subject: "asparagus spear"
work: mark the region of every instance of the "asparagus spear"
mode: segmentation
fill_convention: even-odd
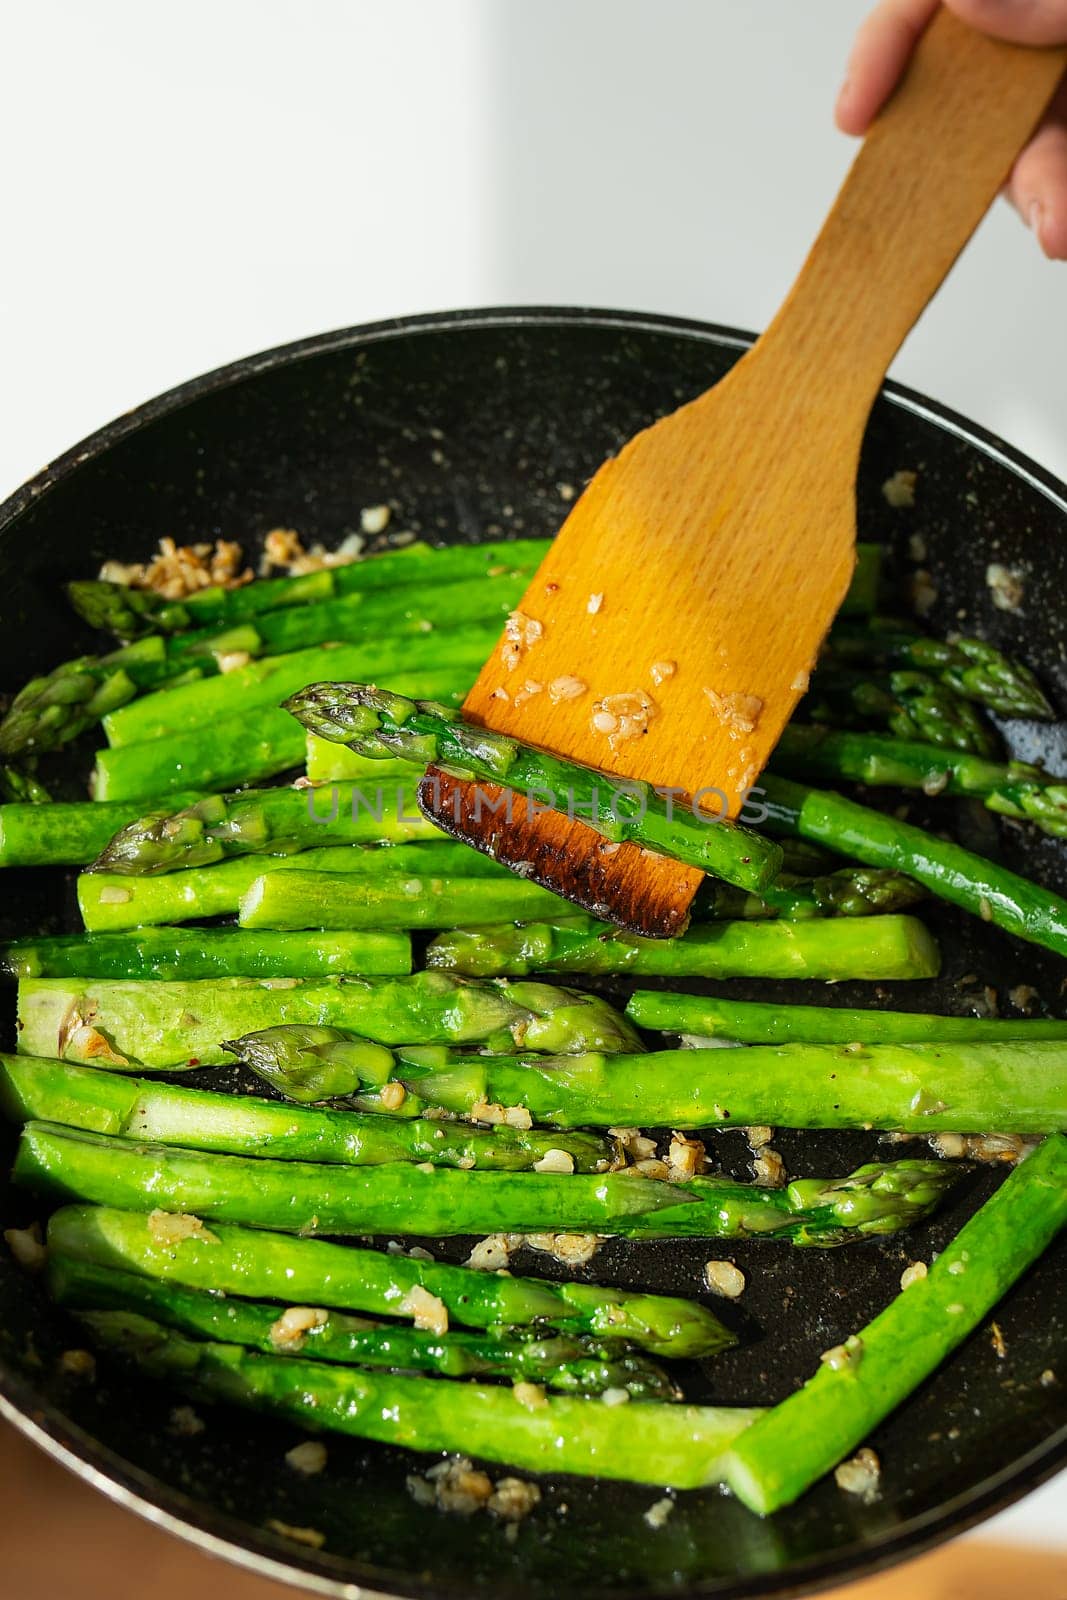
[[[657,1356],[687,1358],[708,1356],[736,1341],[708,1308],[691,1301],[591,1283],[553,1282],[473,1269],[318,1240],[214,1224],[208,1237],[192,1220],[184,1227],[160,1227],[158,1218],[110,1207],[68,1206],[54,1213],[48,1222],[48,1253],[221,1294],[265,1298],[396,1317],[413,1287],[422,1288],[442,1301],[451,1322],[482,1329],[536,1325],[573,1333],[622,1339]]]
[[[412,968],[410,940],[405,933],[373,930],[327,934],[258,933],[229,928],[207,930],[147,927],[108,933],[32,937],[0,943],[0,975],[17,978],[106,978],[182,980],[224,977],[297,978],[407,975]]]
[[[139,697],[102,719],[108,744],[117,747],[187,732],[221,718],[246,713],[252,706],[277,706],[286,696],[322,677],[324,669],[343,677],[366,673],[439,673],[444,659],[451,670],[465,669],[473,676],[491,650],[499,631],[494,624],[451,626],[446,630],[425,632],[417,621],[401,624],[385,638],[376,635],[357,643],[321,645],[248,661],[247,665],[176,688],[169,686],[158,692]]]
[[[157,876],[132,877],[113,873],[82,873],[77,880],[78,905],[87,931],[111,931],[236,913],[242,896],[260,875],[290,871],[315,871],[370,876],[380,873],[388,860],[391,875],[424,873],[427,869],[466,876],[502,877],[507,870],[463,844],[437,839],[395,846],[343,845],[304,851],[292,856],[238,857],[206,867],[187,869]]]
[[[274,655],[337,642],[365,641],[407,631],[422,632],[439,625],[454,627],[468,623],[500,623],[526,590],[527,576],[509,573],[491,579],[483,578],[420,589],[407,587],[368,594],[356,593],[306,606],[276,610],[257,617],[254,628],[247,624],[243,647],[250,655]],[[218,655],[220,636],[212,627],[178,635],[168,641],[168,658],[176,665],[207,652]]]
[[[1024,665],[1006,656],[989,643],[972,638],[958,636],[949,642],[918,635],[905,623],[892,618],[873,617],[860,624],[836,623],[829,636],[827,650],[829,662],[912,668],[930,674],[965,699],[982,704],[1003,715],[1052,719],[1055,714],[1034,674]]]
[[[954,1164],[936,1161],[904,1161],[866,1165],[844,1179],[802,1179],[783,1189],[763,1188],[718,1177],[693,1178],[682,1184],[665,1183],[631,1170],[600,1174],[463,1170],[395,1162],[368,1168],[209,1153],[130,1141],[32,1121],[22,1129],[13,1172],[14,1182],[45,1198],[84,1200],[135,1209],[160,1205],[221,1221],[302,1234],[363,1235],[402,1234],[442,1237],[488,1230],[506,1232],[595,1232],[637,1237],[763,1238],[824,1247],[908,1227],[930,1214],[958,1174]]]
[[[355,878],[351,875],[298,871],[256,878],[241,898],[238,918],[243,929],[438,928],[456,922],[494,921],[509,914],[521,917],[566,913],[570,905],[551,891],[522,878],[376,876]]]
[[[306,746],[300,726],[282,709],[276,706],[259,709],[250,728],[248,717],[237,714],[162,740],[152,740],[98,751],[92,783],[94,798],[99,801],[152,799],[192,787],[204,790],[224,789],[270,777],[302,763]],[[451,670],[419,675],[419,686],[458,704],[466,691],[468,674]]]
[[[1050,779],[1040,768],[1020,762],[999,763],[965,752],[947,753],[931,745],[868,734],[793,725],[785,729],[774,754],[775,767],[785,773],[805,778],[858,782],[870,786],[888,786],[922,790],[926,795],[948,794],[980,797],[988,809],[1011,817],[1033,821],[1044,832],[1067,839],[1067,779]]]
[[[733,978],[909,979],[936,976],[940,965],[937,945],[923,924],[913,917],[888,915],[837,922],[832,920],[801,922],[726,922],[691,928],[682,938],[646,939],[582,917],[453,929],[439,933],[427,948],[426,966],[475,977],[514,976],[546,971],[604,975],[625,973],[642,976]]]
[[[31,679],[18,693],[0,724],[0,757],[7,758],[47,752],[69,742],[107,712],[133,698],[139,689],[167,676],[166,653],[161,639],[149,639],[102,657],[82,657],[62,663],[47,674]]]
[[[923,740],[933,745],[993,756],[997,752],[997,739],[971,703],[927,673],[898,671],[881,678],[841,668],[825,667],[816,672],[800,708],[802,715],[813,722],[860,728],[884,726],[899,738]]]
[[[781,853],[749,829],[733,823],[719,822],[667,804],[648,783],[622,780],[459,721],[451,709],[358,684],[323,683],[305,689],[285,702],[288,710],[314,732],[354,746],[365,755],[379,754],[450,765],[479,778],[551,799],[585,820],[612,842],[629,840],[700,868],[742,888],[758,890],[771,881],[781,864]],[[600,793],[604,790],[612,796],[601,806]]]
[[[319,1319],[304,1332],[286,1337],[278,1322],[283,1310],[276,1304],[231,1299],[52,1255],[49,1264],[49,1289],[58,1304],[80,1311],[134,1311],[191,1336],[240,1344],[276,1357],[304,1355],[317,1361],[412,1372],[427,1371],[454,1378],[487,1375],[538,1383],[561,1392],[596,1395],[617,1388],[637,1399],[678,1400],[680,1393],[663,1368],[618,1340],[596,1341],[587,1336],[502,1329],[484,1333],[450,1329],[445,1335],[315,1308]]]
[[[561,1134],[504,1126],[485,1130],[453,1122],[392,1119],[329,1108],[287,1105],[262,1098],[178,1087],[61,1061],[0,1053],[0,1103],[13,1122],[38,1120],[117,1137],[240,1155],[353,1165],[411,1161],[484,1170],[522,1170],[531,1168],[551,1151],[565,1152],[579,1172],[594,1172],[607,1166],[614,1156],[613,1142],[592,1134]],[[363,1044],[364,1059],[378,1053],[388,1073],[392,1055],[379,1046]]]
[[[92,871],[108,871],[136,876],[209,865],[232,856],[293,853],[314,846],[444,839],[441,831],[418,812],[413,784],[391,781],[384,784],[348,783],[331,785],[325,793],[291,786],[208,796],[190,806],[162,815],[156,810],[119,830],[93,863]]]
[[[51,795],[28,767],[22,767],[9,763],[0,763],[0,809],[0,829],[2,829],[2,815],[13,804],[18,804],[21,809],[29,809],[51,802]],[[0,852],[2,852],[2,832],[0,832]],[[0,858],[0,865],[4,864]]]
[[[1037,1134],[1067,1126],[1067,1041],[998,1040],[924,1043],[755,1045],[734,1050],[713,1048],[658,1051],[631,1058],[624,1054],[526,1058],[456,1054],[441,1047],[400,1046],[393,1075],[425,1103],[467,1116],[490,1104],[525,1107],[537,1122],[560,1127],[604,1127],[649,1124],[679,1128],[778,1125],[800,1128],[873,1128],[922,1133],[983,1130]],[[286,1064],[292,1051],[284,1029],[267,1036],[271,1043],[248,1050],[251,1064],[277,1088],[286,1093]],[[269,1047],[275,1058],[273,1075],[266,1072],[263,1058]]]
[[[734,1443],[728,1473],[731,1488],[751,1509],[764,1515],[792,1502],[857,1444],[955,1349],[1067,1223],[1067,1140],[1057,1134],[1046,1140],[1003,1184],[939,1255],[924,1276],[901,1292],[888,1307],[843,1347],[844,1361],[823,1364],[802,1388],[769,1411]]]
[[[1007,1018],[949,1017],[920,1013],[750,1002],[656,990],[638,990],[631,996],[625,1012],[639,1027],[701,1037],[722,1038],[745,1044],[840,1044],[915,1043],[933,1045],[948,1041],[963,1045],[982,1042],[1067,1040],[1067,1021],[1052,1018],[1029,1020]]]
[[[799,834],[871,865],[903,871],[940,897],[1031,942],[1040,944],[1062,955],[1067,953],[1067,901],[999,865],[912,825],[860,805],[833,792],[815,790],[783,778],[763,774],[762,783],[770,828]]]
[[[289,1022],[343,1027],[384,1045],[421,1040],[432,1043],[487,1044],[555,1054],[587,1050],[630,1051],[642,1049],[637,1032],[604,999],[541,983],[482,984],[424,971],[408,977],[295,980],[224,979],[182,982],[28,979],[19,982],[19,1053],[91,1061],[101,1065],[170,1069],[223,1063],[228,1058],[219,1041]]]
[[[333,570],[325,568],[313,572],[257,581],[231,589],[214,584],[179,601],[166,599],[158,590],[136,588],[104,580],[75,580],[66,586],[67,596],[75,612],[91,625],[127,642],[151,634],[171,634],[202,625],[230,626],[250,621],[262,612],[290,605],[301,605],[331,597],[335,591]]]
[[[145,815],[144,806],[138,802],[49,802],[45,804],[22,801],[0,805],[0,866],[84,865],[96,857],[117,830]],[[195,803],[201,796],[194,791],[174,798],[174,808]]]
[[[238,1345],[194,1341],[132,1313],[100,1312],[83,1317],[98,1343],[128,1355],[147,1375],[179,1384],[193,1395],[246,1406],[307,1425],[309,1414],[318,1427],[426,1451],[462,1451],[529,1471],[565,1472],[686,1488],[719,1483],[721,1462],[731,1441],[760,1414],[754,1410],[646,1402],[642,1406],[642,1449],[633,1451],[633,1424],[625,1409],[584,1397],[554,1396],[537,1408],[526,1408],[506,1385],[451,1384],[428,1378],[395,1375],[254,1353]]]

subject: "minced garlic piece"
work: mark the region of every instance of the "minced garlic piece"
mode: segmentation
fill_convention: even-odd
[[[745,1275],[736,1265],[726,1260],[710,1260],[705,1263],[704,1275],[707,1286],[711,1292],[726,1298],[735,1299],[741,1295],[746,1285]]]
[[[667,1495],[652,1504],[643,1514],[643,1519],[649,1527],[657,1531],[663,1527],[674,1508],[676,1502]]]
[[[752,733],[756,727],[763,709],[763,700],[756,696],[738,691],[721,693],[705,685],[704,691],[715,717],[726,729],[732,739],[739,739],[742,735]]]
[[[1019,568],[1009,568],[997,562],[987,566],[985,576],[986,583],[990,590],[995,607],[1005,612],[1019,612],[1025,595],[1024,573]]]
[[[194,1437],[205,1431],[206,1424],[190,1405],[184,1404],[171,1409],[167,1430],[175,1437]]]
[[[894,508],[907,508],[915,505],[915,488],[917,480],[917,472],[907,469],[898,469],[892,476],[882,483],[882,494],[887,503]]]
[[[519,1523],[539,1504],[542,1497],[539,1486],[509,1475],[498,1481],[487,1504],[489,1514],[507,1523],[514,1525]]]
[[[593,732],[606,736],[613,751],[622,744],[647,734],[649,721],[657,714],[657,704],[644,690],[639,690],[604,696],[595,702],[590,715],[590,726]]]
[[[156,1207],[147,1218],[148,1230],[154,1242],[163,1246],[173,1246],[190,1238],[203,1243],[219,1243],[218,1237],[208,1229],[200,1218],[190,1214],[171,1213]]]
[[[603,592],[591,593],[588,600],[586,609],[588,614],[593,615],[598,614],[602,607],[604,596]]]
[[[378,1098],[381,1105],[384,1109],[391,1111],[397,1110],[403,1105],[406,1098],[407,1092],[403,1084],[395,1080],[389,1080],[380,1089]]]
[[[588,691],[588,684],[577,676],[563,675],[552,680],[547,687],[550,700],[554,703],[569,701],[579,698]]]
[[[82,1348],[73,1348],[63,1351],[59,1359],[59,1368],[64,1375],[90,1380],[95,1379],[96,1361],[92,1353]]]
[[[705,1171],[706,1165],[705,1146],[700,1140],[689,1138],[684,1134],[676,1131],[672,1135],[667,1160],[669,1182],[683,1182]]]
[[[469,1114],[472,1120],[493,1125],[502,1124],[521,1130],[529,1130],[532,1126],[532,1118],[528,1108],[520,1106],[505,1107],[497,1103],[479,1101],[472,1106]]]
[[[529,1410],[541,1409],[547,1406],[548,1401],[545,1389],[542,1385],[525,1381],[518,1381],[513,1386],[513,1394],[517,1402],[525,1408]]]
[[[244,667],[248,665],[252,658],[249,652],[244,650],[214,652],[215,658],[220,675],[225,675]]]
[[[877,1498],[881,1469],[879,1458],[870,1447],[862,1447],[854,1457],[840,1464],[835,1471],[835,1481],[844,1492],[859,1496],[866,1504]]]
[[[253,576],[251,569],[241,567],[241,548],[236,542],[223,540],[178,547],[172,537],[160,538],[158,554],[147,564],[107,562],[100,570],[101,579],[155,592],[168,600],[179,601],[205,588],[218,585],[227,588],[239,587],[251,581]]]
[[[286,1308],[270,1327],[269,1334],[272,1345],[290,1351],[303,1349],[306,1334],[315,1328],[324,1326],[328,1320],[328,1313],[325,1309],[300,1306],[292,1306]]]
[[[905,1291],[915,1283],[925,1279],[928,1274],[928,1269],[925,1263],[918,1261],[909,1264],[901,1274],[900,1285],[901,1291]]]
[[[532,1249],[550,1255],[563,1264],[573,1267],[584,1266],[591,1260],[603,1241],[599,1236],[592,1234],[570,1233],[534,1233],[523,1236],[523,1242]]]
[[[269,1518],[266,1525],[270,1530],[291,1541],[313,1549],[321,1549],[325,1543],[325,1535],[315,1528],[291,1525],[277,1518]]]
[[[568,1152],[560,1149],[551,1148],[538,1161],[533,1164],[533,1170],[540,1173],[553,1174],[572,1174],[575,1169],[574,1159]]]
[[[323,1471],[327,1462],[327,1450],[322,1442],[315,1440],[307,1440],[293,1447],[285,1453],[285,1461],[291,1469],[305,1476],[315,1475]]]
[[[360,524],[361,530],[364,534],[373,536],[384,532],[391,518],[391,507],[385,503],[373,506],[363,507],[360,513]]]
[[[465,1263],[471,1269],[487,1271],[499,1271],[508,1267],[511,1250],[516,1247],[521,1240],[521,1235],[494,1234],[480,1241],[473,1248]]]
[[[767,1145],[758,1150],[752,1163],[753,1172],[756,1184],[761,1187],[776,1188],[783,1187],[786,1181],[786,1175],[784,1163],[780,1154]]]
[[[677,663],[672,660],[662,660],[651,663],[649,674],[655,686],[659,686],[665,681],[674,675],[677,669]]]
[[[47,1248],[44,1244],[40,1224],[34,1220],[26,1229],[9,1228],[3,1231],[3,1238],[15,1260],[22,1269],[31,1274],[40,1272],[46,1267],[48,1259]]]
[[[603,1390],[600,1397],[602,1403],[607,1406],[614,1407],[627,1403],[631,1400],[630,1392],[623,1387],[612,1386]]]
[[[449,1324],[448,1312],[443,1302],[420,1285],[416,1285],[408,1292],[399,1308],[401,1313],[412,1316],[415,1328],[441,1336],[447,1333]]]

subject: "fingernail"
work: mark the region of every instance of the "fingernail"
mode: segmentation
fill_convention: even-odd
[[[1033,233],[1040,238],[1044,215],[1044,210],[1040,200],[1035,199],[1030,202],[1027,212],[1028,225]]]

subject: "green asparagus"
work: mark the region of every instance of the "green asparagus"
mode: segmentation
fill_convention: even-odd
[[[354,644],[328,644],[248,661],[247,665],[178,688],[168,687],[130,702],[102,719],[108,745],[117,747],[189,732],[221,718],[246,713],[253,707],[276,707],[286,696],[319,679],[326,669],[342,678],[361,673],[439,673],[443,662],[456,671],[463,668],[472,678],[492,648],[499,630],[495,625],[454,626],[443,632],[422,630],[414,622],[384,638],[376,637]]]
[[[248,717],[240,713],[162,740],[151,740],[98,751],[93,778],[93,795],[97,801],[150,800],[192,787],[203,790],[223,789],[268,778],[304,762],[305,742],[300,726],[281,707],[259,707],[251,725]],[[419,687],[459,705],[469,685],[469,673],[449,669],[417,675]]]
[[[500,1329],[486,1334],[452,1329],[443,1334],[312,1308],[314,1319],[302,1332],[290,1331],[279,1305],[227,1298],[52,1255],[49,1264],[49,1288],[54,1299],[65,1307],[89,1311],[114,1310],[138,1312],[190,1336],[239,1344],[268,1354],[292,1357],[301,1354],[318,1361],[411,1372],[428,1371],[455,1378],[484,1375],[538,1383],[561,1392],[596,1395],[616,1388],[636,1399],[678,1400],[680,1393],[663,1368],[618,1340],[596,1341],[587,1336]],[[297,1308],[297,1321],[305,1320],[305,1308]]]
[[[479,983],[423,971],[409,977],[306,980],[236,978],[182,982],[26,979],[19,983],[19,1053],[112,1066],[172,1070],[227,1061],[221,1040],[291,1022],[343,1027],[381,1044],[420,1042],[490,1045],[556,1054],[597,1049],[609,1053],[642,1049],[636,1030],[602,998],[540,983]]]
[[[48,1221],[48,1253],[228,1296],[257,1297],[396,1317],[412,1289],[419,1287],[441,1300],[452,1324],[484,1329],[536,1325],[573,1333],[622,1339],[660,1357],[695,1358],[711,1355],[735,1341],[709,1309],[692,1301],[582,1282],[554,1282],[439,1263],[432,1260],[215,1223],[208,1233],[195,1222],[143,1214],[141,1202],[137,1211],[72,1205],[55,1212]]]
[[[3,842],[2,825],[3,813],[16,804],[22,809],[29,809],[51,802],[51,795],[27,764],[22,766],[0,761],[0,865],[7,864],[2,861]]]
[[[908,623],[891,618],[873,617],[860,624],[836,623],[828,638],[826,659],[833,665],[860,663],[914,669],[931,675],[963,698],[982,704],[1003,715],[1051,719],[1056,715],[1034,675],[1025,665],[1008,657],[987,642],[961,636],[947,642],[915,634]]]
[[[423,765],[398,759],[392,762],[376,758],[364,757],[344,746],[322,738],[308,731],[306,735],[305,773],[311,784],[318,785],[338,781],[360,781],[389,772],[418,779],[424,771]]]
[[[761,779],[770,828],[792,832],[874,866],[899,870],[925,885],[931,892],[1016,935],[1062,955],[1067,954],[1067,901],[999,865],[901,820],[860,805],[833,792],[820,791],[765,773]]]
[[[313,732],[352,745],[363,754],[438,762],[475,777],[562,803],[613,843],[627,840],[698,867],[744,889],[761,890],[781,867],[781,852],[747,828],[669,806],[648,783],[616,778],[462,722],[452,709],[361,684],[322,683],[301,691],[286,702],[286,708]],[[611,801],[602,809],[598,795],[605,789],[611,792]]]
[[[394,781],[376,785],[352,783],[330,785],[324,792],[311,788],[281,787],[210,796],[161,817],[156,811],[131,823],[117,832],[95,861],[92,869],[136,876],[206,866],[233,856],[294,853],[313,846],[443,839],[441,831],[418,812],[414,785]]]
[[[38,754],[59,748],[99,720],[105,713],[133,698],[141,688],[150,686],[169,675],[165,647],[159,638],[151,638],[101,657],[82,657],[62,663],[47,674],[30,680],[15,697],[0,725],[0,757],[7,758]]]
[[[110,933],[43,936],[0,942],[0,975],[17,978],[107,978],[179,980],[223,977],[294,978],[407,975],[412,971],[411,942],[404,932],[371,930],[325,934],[258,933],[229,928],[207,930],[145,927]]]
[[[356,874],[371,877],[380,873],[388,860],[391,876],[432,872],[503,878],[507,869],[466,845],[443,838],[392,846],[339,845],[304,851],[292,856],[238,857],[212,865],[153,876],[134,877],[115,873],[82,873],[77,880],[78,905],[87,931],[112,931],[236,913],[247,888],[260,876],[289,871]]]
[[[633,1450],[633,1421],[623,1408],[589,1398],[556,1395],[531,1408],[509,1386],[441,1382],[437,1379],[389,1374],[250,1352],[239,1345],[194,1341],[133,1313],[101,1312],[83,1316],[93,1335],[105,1348],[126,1354],[147,1375],[180,1385],[194,1396],[251,1407],[296,1422],[429,1452],[466,1452],[528,1471],[565,1472],[685,1488],[721,1483],[721,1463],[731,1442],[760,1415],[759,1411],[645,1401],[641,1407],[641,1450]]]
[[[492,922],[509,915],[521,917],[567,913],[570,904],[537,883],[517,877],[499,878],[446,876],[402,877],[392,874],[357,878],[352,875],[297,871],[258,877],[240,899],[239,920],[242,929],[268,929],[439,928],[455,922]]]
[[[488,1105],[520,1106],[537,1122],[559,1127],[607,1127],[649,1124],[680,1128],[781,1125],[798,1128],[875,1128],[925,1134],[947,1131],[1039,1134],[1067,1126],[1067,1040],[1014,1040],[923,1043],[754,1045],[737,1049],[701,1048],[650,1052],[639,1056],[588,1054],[535,1058],[455,1054],[442,1047],[406,1046],[398,1048],[392,1076],[424,1102],[464,1116]],[[281,1029],[267,1035],[269,1045],[244,1043],[249,1061],[260,1074],[285,1093],[286,1064],[296,1052]],[[267,1072],[264,1061],[268,1049],[275,1059],[273,1075]]]
[[[958,1169],[946,1161],[904,1161],[866,1165],[844,1179],[801,1179],[780,1190],[712,1176],[669,1184],[631,1170],[602,1174],[465,1170],[395,1162],[364,1168],[227,1155],[142,1143],[31,1121],[22,1128],[13,1173],[15,1183],[46,1199],[75,1199],[145,1211],[157,1205],[209,1219],[302,1234],[451,1236],[478,1232],[594,1232],[636,1237],[764,1238],[823,1248],[907,1228],[930,1214],[957,1177]]]
[[[1051,779],[1040,768],[1020,762],[999,763],[965,752],[947,753],[931,745],[868,734],[794,725],[786,727],[773,756],[775,769],[802,778],[857,782],[868,786],[919,789],[926,795],[961,795],[979,797],[988,809],[1014,818],[1029,820],[1054,837],[1067,838],[1067,779]]]
[[[426,966],[476,977],[516,976],[545,971],[604,975],[627,973],[642,976],[733,978],[738,977],[889,980],[935,977],[941,964],[936,943],[923,924],[913,917],[887,915],[838,921],[724,922],[690,928],[684,936],[671,939],[646,939],[584,917],[572,916],[545,921],[454,929],[438,933],[427,950]]]
[[[736,1439],[727,1474],[733,1491],[753,1510],[766,1515],[793,1501],[856,1446],[956,1348],[1067,1223],[1067,1139],[1055,1134],[1009,1175],[1003,1184],[935,1259],[924,1275],[908,1285],[881,1314],[840,1347],[841,1359],[822,1363],[811,1380]]]
[[[933,745],[994,756],[998,747],[995,736],[973,704],[925,672],[895,671],[883,678],[827,666],[816,672],[800,708],[801,715],[812,722],[865,729],[884,725],[895,737],[923,740]]]
[[[137,802],[50,802],[46,803],[19,802],[0,805],[0,866],[84,865],[92,861],[107,844],[116,831],[145,816],[144,804]],[[194,791],[172,800],[173,809],[194,803],[202,797]]]
[[[314,572],[257,581],[228,589],[215,584],[179,600],[166,599],[158,590],[138,588],[104,580],[78,580],[67,584],[66,594],[75,612],[91,625],[126,642],[151,634],[169,634],[204,625],[228,626],[248,622],[264,611],[326,599],[336,593],[332,569],[324,568]]]
[[[960,1017],[883,1010],[773,1004],[640,989],[631,996],[625,1011],[634,1023],[643,1028],[694,1036],[720,1038],[744,1044],[841,1044],[916,1043],[934,1045],[947,1040],[963,1044],[1012,1040],[1067,1040],[1067,1020]]]
[[[482,1170],[522,1170],[532,1168],[551,1152],[562,1152],[579,1172],[597,1172],[614,1158],[613,1142],[596,1135],[550,1133],[508,1126],[488,1130],[448,1121],[397,1120],[330,1108],[287,1105],[256,1097],[177,1087],[61,1061],[0,1053],[0,1105],[13,1122],[44,1121],[118,1137],[247,1156],[353,1165],[411,1161]]]

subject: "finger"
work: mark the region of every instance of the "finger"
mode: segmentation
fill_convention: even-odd
[[[1008,196],[1026,223],[1032,230],[1045,254],[1052,259],[1067,260],[1067,82],[1060,89],[1047,117],[1035,136],[1016,161],[1007,185]]]
[[[835,106],[835,121],[842,132],[863,134],[896,85],[919,38],[938,7],[938,0],[882,0],[858,30],[849,59],[846,75]]]
[[[946,5],[965,22],[994,36],[1020,43],[1037,46],[1067,43],[1067,0],[945,0]]]

